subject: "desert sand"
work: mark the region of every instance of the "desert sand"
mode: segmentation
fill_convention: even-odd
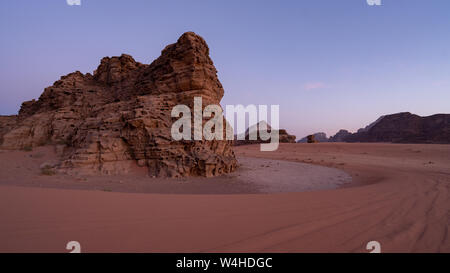
[[[137,172],[127,176],[71,177],[62,175],[44,176],[39,173],[39,164],[53,157],[49,149],[38,148],[30,152],[20,151],[0,151],[0,252],[68,252],[65,248],[67,241],[79,241],[83,252],[367,252],[366,243],[375,240],[381,243],[381,252],[450,252],[450,239],[448,233],[450,222],[450,145],[394,144],[364,144],[320,143],[316,144],[281,144],[277,152],[259,152],[259,145],[248,145],[235,148],[241,166],[236,173],[212,179],[144,180],[145,175]]]

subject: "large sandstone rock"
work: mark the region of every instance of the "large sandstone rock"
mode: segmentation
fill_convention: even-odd
[[[217,72],[209,55],[209,49],[203,38],[191,32],[182,35],[177,42],[166,47],[162,52],[161,56],[149,65],[137,62],[129,55],[102,59],[100,65],[93,74],[83,74],[78,71],[62,77],[51,86],[45,89],[39,99],[23,103],[18,116],[13,118],[1,118],[9,121],[9,127],[1,125],[7,121],[0,120],[1,129],[0,133],[1,147],[9,149],[19,149],[47,144],[62,144],[60,169],[67,171],[110,174],[127,172],[136,165],[148,168],[149,175],[174,177],[185,176],[213,176],[233,171],[237,164],[232,147],[232,141],[174,141],[171,136],[171,125],[176,119],[171,117],[171,110],[175,105],[184,104],[192,107],[195,95],[203,98],[203,107],[209,104],[219,104],[224,92],[222,86],[217,77]]]

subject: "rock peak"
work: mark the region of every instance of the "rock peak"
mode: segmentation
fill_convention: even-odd
[[[174,55],[178,55],[179,59],[181,56],[179,55],[192,56],[192,52],[197,55],[200,55],[212,63],[212,62],[209,58],[209,48],[205,40],[200,36],[193,32],[186,32],[180,36],[176,43],[168,45],[162,52],[162,56],[170,53]]]
[[[196,44],[201,45],[207,48],[208,48],[206,41],[199,35],[195,33],[190,31],[191,32],[186,32],[180,36],[177,42],[177,43],[181,44],[185,43]]]
[[[105,84],[111,85],[119,82],[126,78],[127,74],[131,71],[135,70],[143,65],[137,62],[136,62],[132,56],[126,54],[122,54],[121,56],[106,57],[102,58],[99,66],[94,72],[94,79],[99,82]]]

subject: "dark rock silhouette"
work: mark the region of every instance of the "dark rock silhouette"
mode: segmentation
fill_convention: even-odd
[[[315,135],[308,135],[307,138],[307,143],[317,143],[319,142],[315,139]]]
[[[348,131],[343,129],[342,128],[339,132],[334,135],[335,136],[330,137],[329,142],[345,142],[346,138],[350,136],[352,134]]]
[[[381,142],[404,143],[450,143],[450,114],[440,114],[424,117],[422,117],[407,112],[384,116],[370,128],[348,136],[345,139],[346,142]]]
[[[326,134],[327,133],[320,132],[318,133],[313,134],[314,138],[316,142],[328,142],[329,140]],[[308,141],[308,136],[307,136],[296,142],[299,143],[307,143]]]

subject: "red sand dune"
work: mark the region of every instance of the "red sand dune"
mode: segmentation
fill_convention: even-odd
[[[0,186],[0,252],[67,252],[65,248],[67,241],[79,241],[83,252],[323,252],[366,252],[366,243],[373,240],[381,242],[381,252],[450,252],[449,226],[450,222],[450,145],[360,144],[325,143],[321,144],[282,144],[277,152],[259,152],[259,145],[242,146],[236,149],[239,156],[268,158],[310,163],[339,168],[352,175],[354,182],[352,186],[338,189],[310,192],[263,194],[146,194],[10,186],[9,182]],[[19,181],[24,175],[19,168],[15,171]],[[6,151],[0,155],[5,160]]]

